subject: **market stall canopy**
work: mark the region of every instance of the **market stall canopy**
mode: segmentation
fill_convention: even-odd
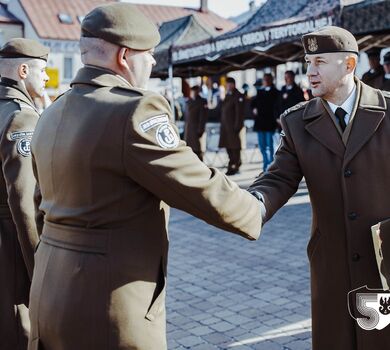
[[[340,0],[320,0],[316,1],[306,0],[291,1],[287,0],[268,0],[253,16],[248,22],[236,29],[217,38],[207,40],[194,44],[180,47],[174,46],[172,52],[172,59],[174,66],[174,73],[179,76],[220,74],[232,70],[278,65],[283,62],[297,60],[302,56],[302,46],[299,38],[304,34],[315,30],[326,25],[340,25]]]
[[[193,14],[188,16],[182,17],[171,21],[165,22],[161,25],[159,29],[161,37],[161,43],[156,47],[155,56],[157,64],[153,69],[152,77],[156,77],[165,78],[168,73],[168,68],[171,61],[172,46],[183,46],[188,45],[207,39],[213,38],[224,33],[218,28],[207,27],[197,19],[196,15]]]
[[[364,1],[353,1],[353,4],[344,7],[342,13],[342,23],[343,27],[352,32],[357,37],[359,45],[359,49],[365,51],[373,47],[390,47],[390,0],[366,0]]]

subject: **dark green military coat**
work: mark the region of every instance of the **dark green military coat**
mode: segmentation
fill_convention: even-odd
[[[34,261],[34,250],[38,240],[37,230],[35,225],[33,196],[35,185],[31,162],[30,141],[39,116],[27,92],[22,86],[11,80],[3,78],[0,84],[0,157],[1,165],[0,188],[0,350],[17,350],[26,349],[29,326],[28,313],[28,297]]]
[[[132,88],[123,78],[101,69],[86,66],[80,70],[72,84],[72,89],[57,100],[44,112],[38,124],[32,143],[32,151],[42,197],[40,209],[44,214],[43,232],[37,254],[30,299],[30,311],[32,327],[30,350],[40,348],[54,350],[70,349],[75,350],[109,350],[126,349],[161,350],[166,349],[165,324],[165,299],[168,245],[167,229],[170,206],[184,210],[216,226],[251,239],[257,239],[261,227],[260,208],[258,201],[219,172],[204,165],[185,143],[179,139],[167,101],[158,94]]]

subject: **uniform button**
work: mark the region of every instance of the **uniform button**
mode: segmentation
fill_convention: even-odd
[[[354,253],[352,256],[352,260],[355,262],[359,261],[360,259],[360,255],[358,253]]]
[[[352,175],[352,171],[350,169],[346,169],[348,170],[345,170],[344,175],[344,177],[350,177]]]
[[[357,216],[358,215],[354,212],[352,212],[348,214],[348,218],[351,220],[356,220]]]

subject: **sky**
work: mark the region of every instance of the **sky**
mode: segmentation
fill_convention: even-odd
[[[223,17],[229,17],[236,16],[248,10],[249,8],[249,0],[208,0],[208,6],[210,10],[214,12]],[[200,0],[125,0],[129,2],[141,4],[148,4],[167,5],[185,7],[191,7],[198,8],[200,5]],[[256,5],[260,4],[260,0],[255,0]]]

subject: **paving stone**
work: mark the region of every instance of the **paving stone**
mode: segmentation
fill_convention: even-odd
[[[259,242],[249,242],[236,235],[229,234],[213,227],[183,212],[173,209],[170,222],[170,251],[168,267],[167,318],[168,350],[190,349],[195,350],[217,350],[230,349],[229,345],[239,341],[255,340],[230,348],[234,350],[303,350],[310,349],[311,331],[310,327],[295,335],[267,339],[267,335],[283,327],[300,322],[310,320],[310,289],[309,268],[306,253],[306,247],[309,239],[311,212],[310,206],[307,200],[302,204],[288,204],[283,208],[265,225]],[[261,167],[260,163],[243,164],[241,173],[231,178],[243,187],[248,186]],[[299,191],[300,199],[307,195],[305,184],[301,184]],[[264,339],[256,342],[256,338]]]

